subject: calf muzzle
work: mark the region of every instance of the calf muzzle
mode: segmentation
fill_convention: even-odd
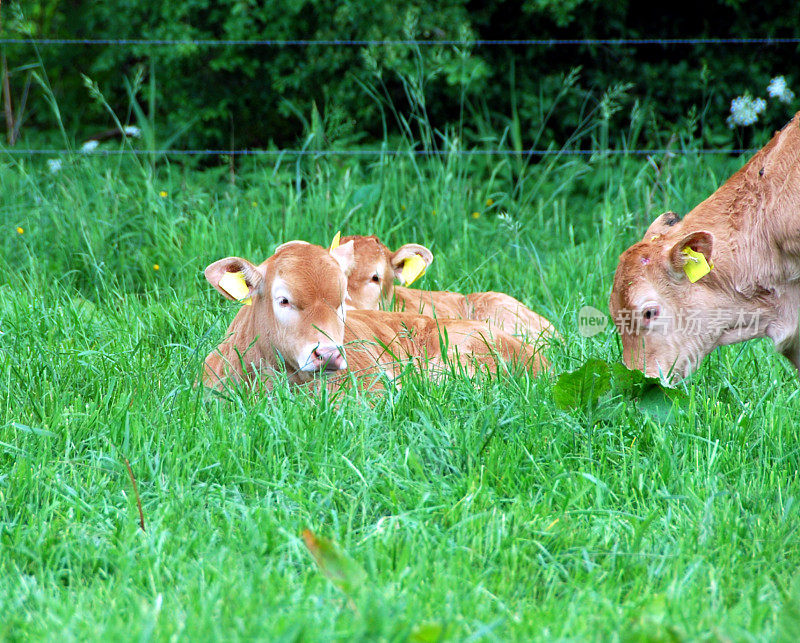
[[[319,345],[311,352],[310,359],[311,363],[315,366],[317,370],[336,371],[345,369],[347,365],[345,358],[339,348],[334,345]]]

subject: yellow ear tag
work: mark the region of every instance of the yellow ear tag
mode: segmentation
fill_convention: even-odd
[[[710,272],[714,268],[713,263],[709,264],[703,254],[695,251],[687,246],[681,252],[686,256],[688,260],[684,265],[684,270],[690,282],[694,283]]]
[[[330,246],[329,251],[330,252],[334,250],[339,247],[340,243],[340,239],[341,233],[339,230],[335,235]]]
[[[249,288],[246,283],[244,276],[242,272],[226,272],[222,277],[218,283],[219,287],[238,301],[247,305],[251,305],[252,301],[249,296]]]
[[[403,283],[403,285],[408,286],[425,273],[426,266],[426,262],[420,255],[414,254],[414,255],[404,260],[400,279]]]

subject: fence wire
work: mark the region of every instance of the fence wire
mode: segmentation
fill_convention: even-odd
[[[0,147],[0,154],[15,156],[63,156],[68,155],[117,157],[122,156],[190,156],[293,157],[379,157],[383,156],[398,157],[405,156],[430,157],[465,156],[472,157],[493,156],[542,157],[575,156],[586,157],[607,155],[612,156],[665,156],[698,154],[709,155],[739,155],[756,152],[757,148],[713,149],[613,149],[587,150],[576,149],[558,150],[545,149],[537,150],[403,150],[396,149],[330,150],[279,149],[274,150],[258,149],[223,150],[219,149],[182,149],[168,150],[112,149],[107,150],[95,148],[91,151],[60,149],[21,149]]]
[[[296,47],[332,46],[416,46],[420,47],[441,46],[578,46],[654,46],[735,45],[763,45],[800,44],[800,38],[767,38],[704,38],[596,39],[481,39],[421,40],[417,39],[395,40],[347,39],[313,40],[298,39],[294,40],[277,40],[271,39],[253,40],[181,39],[91,39],[42,38],[34,39],[8,38],[0,39],[0,44],[9,45],[22,45],[51,46],[55,45],[78,46],[133,46],[137,45],[154,46],[180,46],[191,45],[209,47],[237,46]]]

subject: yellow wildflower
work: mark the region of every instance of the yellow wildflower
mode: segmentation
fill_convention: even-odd
[[[159,192],[160,197],[164,198],[168,196],[168,193],[164,190],[163,190]]]
[[[473,219],[478,219],[481,215],[479,214],[481,213],[476,211],[474,213],[473,211],[472,215],[471,215]]]
[[[157,271],[161,269],[160,268],[159,264],[153,264],[153,270]]]
[[[21,227],[17,227],[16,230],[18,234],[22,234],[24,233],[24,229]]]
[[[437,213],[435,209],[433,211],[432,209],[432,214],[434,217]]]
[[[489,207],[493,205],[494,203],[493,199],[489,198],[487,198],[485,202],[486,206]]]

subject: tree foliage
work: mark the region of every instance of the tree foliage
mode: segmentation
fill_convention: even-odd
[[[188,44],[176,46],[6,46],[13,96],[21,95],[28,65],[42,63],[69,131],[80,137],[109,124],[108,114],[87,92],[80,74],[93,79],[119,116],[136,120],[130,104],[133,89],[166,137],[192,124],[181,137],[180,146],[246,147],[297,144],[310,132],[319,134],[314,146],[351,145],[407,129],[414,134],[414,118],[405,124],[394,114],[414,114],[433,131],[469,121],[465,136],[480,137],[479,121],[492,131],[502,131],[513,113],[522,146],[562,142],[579,127],[588,107],[609,87],[631,84],[615,126],[630,126],[630,113],[639,114],[646,123],[639,133],[649,143],[657,142],[666,124],[679,124],[714,146],[731,138],[724,124],[731,98],[746,91],[762,93],[771,76],[784,74],[790,83],[800,80],[795,71],[798,45],[703,45],[435,46],[214,46]],[[746,3],[734,0],[703,0],[665,12],[650,4],[625,0],[610,3],[597,0],[527,0],[523,3],[447,1],[433,4],[404,0],[392,3],[316,0],[259,2],[255,0],[107,1],[16,0],[7,11],[2,29],[4,37],[117,38],[211,40],[419,39],[429,41],[462,39],[593,38],[795,37],[800,33],[800,13],[787,13],[782,2]],[[39,95],[31,95],[26,127],[36,129],[52,128],[52,116]],[[569,87],[539,140],[533,140],[570,71],[580,67],[580,81]]]

